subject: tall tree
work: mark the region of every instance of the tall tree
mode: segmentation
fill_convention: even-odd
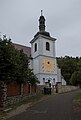
[[[33,84],[36,84],[38,81],[36,77],[30,69],[28,63],[29,65],[29,59],[26,54],[23,53],[23,50],[20,50],[20,51],[16,49],[15,48],[12,43],[10,39],[8,41],[5,35],[2,40],[1,38],[0,41],[0,80],[1,80],[7,83],[11,81],[17,81],[18,83],[22,83],[29,82]]]

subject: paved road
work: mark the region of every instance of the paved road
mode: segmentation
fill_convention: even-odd
[[[55,96],[51,96],[47,99],[43,101],[38,103],[30,108],[29,108],[24,112],[20,114],[15,116],[8,119],[6,120],[75,120],[74,118],[74,116],[72,110],[73,109],[72,104],[73,106],[72,101],[74,96],[79,92],[81,92],[81,89],[80,91],[76,91],[67,93],[61,94]],[[78,119],[77,119],[76,120],[80,120]]]

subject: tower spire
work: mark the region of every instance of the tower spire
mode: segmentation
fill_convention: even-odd
[[[43,10],[41,10],[39,20],[39,31],[37,33],[34,37],[34,38],[40,34],[46,36],[50,37],[50,33],[45,31],[45,26],[46,28],[45,23],[45,18],[43,14]]]
[[[41,15],[39,19],[39,31],[41,32],[45,31],[45,19],[43,15],[43,10],[41,10]]]

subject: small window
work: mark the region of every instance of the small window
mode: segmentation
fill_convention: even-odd
[[[43,83],[45,83],[45,78],[43,78]]]
[[[48,50],[50,50],[50,46],[49,42],[46,42],[46,50],[50,51]]]
[[[37,49],[37,43],[35,43],[34,50],[36,53]]]
[[[53,78],[53,82],[55,85],[55,78]]]

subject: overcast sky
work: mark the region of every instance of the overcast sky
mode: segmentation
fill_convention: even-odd
[[[73,56],[81,56],[81,0],[0,0],[0,29],[1,35],[2,35],[6,34],[8,38],[10,36],[13,42],[24,45],[29,46],[30,46],[30,41],[38,31],[38,20],[40,15],[40,11],[43,10],[43,15],[45,16],[46,22],[46,31],[50,32],[51,36],[57,39],[56,44],[56,56],[66,56],[64,55]]]

